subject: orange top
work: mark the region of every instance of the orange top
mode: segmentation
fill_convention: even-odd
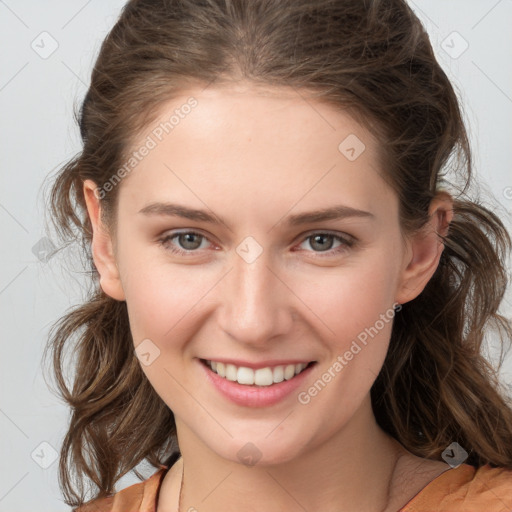
[[[489,464],[477,469],[470,465],[462,464],[456,468],[448,469],[429,483],[404,506],[398,512],[512,512],[512,470],[500,468],[491,468]],[[168,468],[162,465],[158,471],[145,481],[132,485],[110,497],[94,500],[72,512],[156,512],[158,491]]]

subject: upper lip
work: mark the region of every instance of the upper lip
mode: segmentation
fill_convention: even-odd
[[[244,360],[239,360],[227,358],[220,358],[214,357],[212,358],[200,358],[204,360],[219,362],[226,364],[232,364],[238,367],[246,367],[254,369],[254,370],[267,367],[283,366],[299,364],[308,364],[315,361],[308,359],[291,359],[271,360],[267,360],[256,362],[252,362]]]

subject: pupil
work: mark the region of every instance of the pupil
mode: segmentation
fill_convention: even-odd
[[[189,249],[197,248],[197,241],[195,245],[194,246],[193,238],[197,236],[196,234],[191,233],[187,233],[181,236],[183,237],[181,238],[185,240],[184,246]],[[192,245],[192,247],[187,246],[190,242]],[[191,240],[192,238],[192,242]]]
[[[314,238],[314,242],[317,243],[317,240],[320,239],[320,240],[330,238],[332,239],[331,235],[316,235],[312,238]],[[322,249],[326,249],[326,245],[324,242],[323,244],[321,243],[319,248]],[[328,248],[330,248],[329,246]]]

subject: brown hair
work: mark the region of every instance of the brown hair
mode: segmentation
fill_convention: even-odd
[[[480,352],[486,329],[495,327],[501,343],[512,338],[512,324],[497,313],[507,285],[505,259],[512,242],[502,222],[491,210],[466,195],[472,180],[471,152],[458,101],[451,83],[436,60],[426,31],[404,0],[130,0],[102,45],[78,119],[84,149],[58,172],[50,197],[52,219],[63,241],[79,243],[90,267],[93,285],[87,302],[71,310],[53,326],[47,348],[52,350],[54,372],[61,395],[73,410],[61,452],[59,478],[69,506],[83,504],[85,476],[96,486],[93,498],[112,493],[119,478],[146,460],[157,468],[175,447],[174,415],[149,384],[134,352],[125,302],[117,302],[102,291],[90,252],[91,230],[82,192],[83,181],[90,178],[100,187],[118,171],[134,138],[155,119],[157,108],[190,85],[243,79],[255,84],[290,87],[311,92],[334,107],[354,109],[381,140],[386,178],[399,196],[402,231],[409,234],[427,223],[429,204],[441,186],[450,188],[454,198],[454,214],[438,268],[424,291],[395,317],[388,355],[370,393],[378,424],[416,456],[439,459],[443,450],[455,440],[470,454],[466,462],[476,466],[488,464],[512,468],[512,408],[501,387],[495,370]],[[100,199],[106,222],[112,225],[118,186]],[[73,387],[68,387],[64,375],[64,354],[72,346]]]

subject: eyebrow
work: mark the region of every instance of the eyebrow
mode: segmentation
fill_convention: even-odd
[[[285,218],[286,225],[292,226],[296,226],[304,224],[355,217],[374,219],[375,217],[372,213],[343,205],[339,205],[331,207],[292,215]],[[137,212],[146,215],[176,216],[190,220],[206,222],[215,225],[223,224],[227,226],[228,224],[222,217],[215,215],[209,213],[205,210],[196,209],[173,203],[154,202],[147,205]]]

